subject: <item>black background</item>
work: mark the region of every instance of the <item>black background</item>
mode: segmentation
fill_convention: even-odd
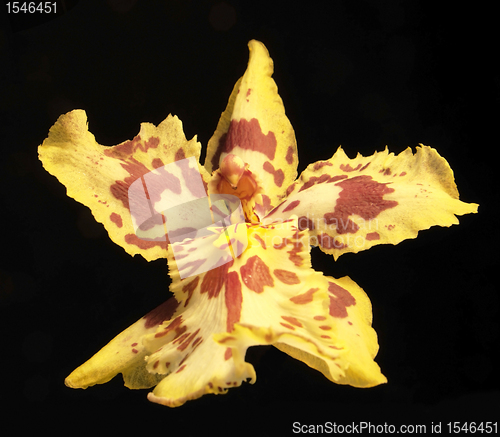
[[[489,23],[494,11],[467,6],[434,7],[438,2],[382,0],[363,1],[259,2],[260,1],[57,1],[57,15],[8,14],[2,9],[0,110],[1,114],[2,250],[5,260],[0,264],[1,382],[2,422],[14,418],[18,429],[81,431],[87,429],[93,433],[130,432],[195,435],[204,433],[278,435],[292,434],[292,423],[313,424],[369,421],[373,424],[421,424],[430,425],[452,421],[496,421],[500,410],[500,396],[494,350],[498,349],[499,333],[497,190],[495,151],[499,77],[495,71],[498,37]],[[36,150],[59,115],[77,107],[86,110],[91,131],[100,144],[113,145],[134,137],[143,121],[159,124],[170,112],[182,119],[187,139],[196,135],[205,148],[236,80],[243,74],[248,58],[247,41],[253,38],[263,41],[275,62],[275,79],[299,144],[299,172],[316,160],[329,158],[340,144],[350,157],[382,150],[386,145],[395,153],[422,143],[435,147],[450,163],[463,201],[480,203],[479,214],[461,217],[459,227],[434,228],[396,246],[378,246],[365,253],[343,255],[337,262],[313,250],[313,267],[336,277],[349,275],[370,295],[380,346],[377,361],[390,383],[369,390],[335,385],[318,373],[271,347],[250,348],[247,357],[257,370],[256,385],[245,384],[223,396],[208,395],[174,410],[147,402],[146,391],[128,391],[119,376],[107,384],[82,391],[65,388],[63,378],[117,334],[168,297],[167,264],[131,257],[112,243],[86,207],[65,196],[65,188],[42,169]]]

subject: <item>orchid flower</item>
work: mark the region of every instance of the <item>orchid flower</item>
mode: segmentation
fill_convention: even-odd
[[[134,389],[155,387],[147,399],[173,408],[207,393],[221,394],[245,381],[256,382],[255,369],[244,359],[247,348],[257,345],[272,345],[319,371],[332,382],[368,388],[388,381],[374,360],[378,350],[377,336],[372,327],[371,303],[363,290],[348,277],[337,279],[312,269],[310,251],[313,245],[337,259],[341,254],[365,250],[379,244],[397,244],[432,226],[450,226],[459,222],[456,216],[477,212],[477,205],[460,202],[452,171],[446,160],[430,147],[420,145],[414,155],[410,148],[396,156],[387,150],[350,159],[340,147],[330,159],[310,164],[297,179],[298,156],[295,135],[272,77],[273,63],[264,44],[254,40],[249,43],[250,55],[247,70],[236,84],[209,144],[205,164],[199,165],[201,147],[196,138],[186,140],[179,118],[170,115],[156,127],[144,122],[137,137],[112,147],[100,146],[88,129],[85,111],[75,109],[59,118],[38,151],[44,168],[67,187],[67,194],[90,208],[96,220],[104,225],[111,239],[131,255],[141,254],[148,261],[167,258],[173,297],[132,325],[66,378],[67,387],[82,388],[106,382],[121,372],[127,387]],[[129,189],[134,182],[166,165],[177,165],[177,176],[172,176],[178,196],[189,198],[192,178],[201,177],[202,195],[235,195],[240,201],[247,247],[223,264],[196,274],[180,275],[177,259],[168,238],[161,241],[139,238],[130,209]],[[193,246],[189,253],[191,263],[202,262]],[[160,186],[154,199],[158,199],[172,187]]]

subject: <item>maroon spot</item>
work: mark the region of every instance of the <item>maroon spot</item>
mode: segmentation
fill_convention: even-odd
[[[263,134],[258,120],[255,117],[250,120],[242,119],[238,121],[232,120],[229,127],[228,131],[220,137],[218,147],[212,159],[213,170],[218,169],[220,156],[222,152],[229,153],[237,146],[241,148],[262,153],[266,155],[270,160],[274,160],[277,143],[274,133],[270,131],[267,135]]]
[[[268,161],[265,161],[263,165],[263,169],[267,172],[273,174],[274,182],[278,187],[281,187],[283,183],[284,179],[284,173],[282,169],[276,170],[275,170],[273,165]]]
[[[348,177],[347,175],[329,176],[328,174],[324,174],[318,177],[314,176],[309,179],[299,190],[299,192],[303,191],[313,186],[314,185],[322,183],[330,183],[335,182],[339,180],[344,179]]]
[[[174,313],[177,308],[178,304],[174,297],[172,297],[162,304],[145,315],[143,318],[146,319],[145,328],[148,329],[160,324],[164,321],[170,319]]]
[[[273,248],[276,249],[282,249],[288,245],[289,244],[289,240],[288,242],[287,238],[283,238],[281,242],[282,243],[276,244],[273,243]]]
[[[334,283],[329,282],[329,286],[328,290],[330,294],[330,299],[329,312],[331,316],[340,318],[344,318],[348,315],[346,307],[351,306],[356,304],[356,300],[348,291]]]
[[[179,338],[186,330],[186,326],[181,326],[182,320],[182,316],[180,315],[174,319],[166,326],[162,332],[159,332],[155,334],[155,338],[158,338],[166,335],[170,332],[174,330],[175,330],[175,339]]]
[[[264,240],[257,234],[255,234],[254,237],[260,244],[263,249],[266,250],[266,248],[267,248]]]
[[[129,209],[128,190],[130,186],[134,181],[150,171],[146,166],[138,161],[134,158],[129,158],[128,161],[123,162],[119,164],[130,174],[123,180],[116,180],[115,183],[110,186],[110,190],[113,196],[117,199],[121,201],[125,208]],[[104,153],[109,156],[112,156],[112,154],[108,155],[109,150],[105,150]]]
[[[154,158],[152,162],[152,167],[156,169],[160,167],[165,166],[160,158]]]
[[[289,196],[292,191],[294,190],[296,183],[295,181],[294,183],[293,183],[288,187],[286,191],[286,195]]]
[[[225,361],[229,360],[232,356],[232,349],[228,347],[229,348],[226,348],[224,355],[224,359]],[[228,385],[231,383],[227,383]]]
[[[150,249],[157,246],[166,249],[168,243],[169,243],[167,238],[163,241],[148,241],[140,239],[136,234],[126,234],[124,239],[127,244],[134,245],[141,249],[145,250]]]
[[[227,321],[227,331],[230,332],[234,329],[234,323],[236,323],[240,320],[242,305],[242,300],[243,300],[241,288],[241,283],[238,276],[237,272],[228,272],[225,291],[225,304],[228,312]]]
[[[366,240],[370,241],[374,240],[378,240],[380,239],[380,235],[376,232],[371,232],[366,235]]]
[[[296,330],[295,329],[292,325],[281,322],[280,321],[280,325],[282,325],[282,326],[292,330]]]
[[[188,304],[191,298],[193,293],[197,286],[199,281],[199,276],[196,276],[195,279],[190,282],[182,287],[182,291],[188,293],[188,296],[185,302],[184,306],[185,308]],[[178,257],[175,258],[178,259]]]
[[[340,164],[340,169],[346,172],[350,172],[355,171],[360,169],[362,165],[360,164],[359,164],[354,168],[351,167],[349,163],[347,164]]]
[[[315,229],[313,221],[305,216],[302,216],[298,218],[298,229],[301,231],[305,229],[313,230]]]
[[[401,177],[406,175],[407,173],[403,171],[404,172],[402,172],[398,175]]]
[[[280,281],[286,284],[291,285],[300,283],[300,281],[296,273],[289,271],[281,269],[274,269],[273,273]]]
[[[266,194],[261,194],[262,199],[263,203],[262,208],[263,206],[264,211],[269,211],[267,210],[271,209],[271,201],[269,197],[270,196],[264,195]]]
[[[287,163],[291,165],[293,163],[294,157],[294,148],[291,146],[289,146],[287,150],[286,159]]]
[[[206,272],[200,287],[200,293],[208,293],[208,298],[210,299],[218,296],[227,278],[227,273],[229,268],[234,263],[230,262]]]
[[[345,179],[349,176],[345,175],[338,175],[336,176],[330,177],[330,178],[327,182],[327,183],[331,183],[336,182],[339,180]]]
[[[390,175],[391,173],[390,168],[386,168],[388,169],[382,169],[378,172],[380,173],[383,173],[383,175]]]
[[[315,171],[319,170],[325,166],[332,166],[334,165],[330,162],[326,161],[319,161],[321,162],[316,162],[313,167],[314,172]]]
[[[303,261],[301,255],[300,257],[300,252],[302,252],[303,247],[302,243],[296,242],[298,243],[294,244],[292,250],[286,252],[289,254],[289,258],[294,264],[294,265],[298,267],[301,266]]]
[[[270,273],[269,267],[256,255],[249,258],[245,265],[240,268],[241,277],[246,286],[251,290],[257,293],[262,293],[264,289],[264,286],[268,286],[272,287],[274,285],[274,281]]]
[[[296,201],[293,201],[287,206],[286,207],[282,212],[285,212],[293,210],[296,207],[300,204],[300,201],[298,200],[294,200]]]
[[[130,140],[116,146],[108,148],[104,152],[105,156],[121,159],[125,159],[131,155],[132,155],[138,150],[145,152],[147,152],[149,148],[157,148],[159,144],[159,137],[152,137],[147,141],[143,145],[140,135],[138,135],[131,140]]]
[[[185,364],[181,366],[175,373],[180,373],[186,366],[186,364]]]
[[[198,330],[191,334],[184,340],[182,342],[177,348],[177,350],[183,351],[184,350],[188,347],[191,342],[196,336],[200,330],[199,328]]]
[[[118,214],[113,212],[110,216],[110,220],[119,228],[120,228],[123,226],[122,217]]]
[[[355,214],[366,220],[370,220],[376,217],[383,211],[398,205],[397,201],[383,199],[383,195],[394,192],[394,188],[389,188],[386,183],[380,183],[372,180],[371,176],[358,176],[336,183],[342,189],[336,202],[333,212],[324,213],[324,217],[326,224],[335,224],[339,234],[354,233],[358,231],[359,226],[349,219],[349,216]]]
[[[309,303],[313,301],[313,295],[317,290],[318,292],[319,288],[310,288],[306,293],[300,294],[289,299],[294,303],[297,304],[305,304]]]
[[[283,319],[292,325],[296,326],[297,327],[303,327],[303,326],[295,317],[287,316],[281,316],[282,320]]]
[[[174,158],[174,161],[178,161],[184,159],[186,159],[185,153],[182,147],[176,151]]]
[[[370,162],[369,162],[361,168],[359,170],[360,172],[366,169],[370,164]]]

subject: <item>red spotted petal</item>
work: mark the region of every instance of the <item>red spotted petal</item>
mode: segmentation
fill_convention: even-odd
[[[193,157],[194,164],[183,166],[178,176],[170,180],[168,185],[157,186],[151,196],[161,196],[162,191],[174,191],[190,193],[193,172],[203,178],[205,185],[209,178],[204,168],[198,164],[201,146],[195,139],[187,141],[182,130],[182,124],[177,117],[170,116],[157,127],[149,123],[142,123],[140,132],[134,139],[112,147],[100,146],[88,130],[86,113],[81,110],[75,110],[60,117],[50,131],[49,136],[39,148],[39,156],[46,170],[58,178],[67,188],[67,194],[90,208],[97,221],[103,223],[111,239],[122,247],[131,255],[140,254],[149,261],[159,258],[165,258],[167,241],[163,238],[158,241],[146,241],[137,236],[131,218],[128,192],[131,184],[150,172],[171,163]]]
[[[283,103],[277,91],[277,87],[272,77],[273,63],[265,46],[260,42],[253,40],[249,42],[250,57],[247,69],[244,75],[236,84],[231,95],[226,109],[221,116],[217,129],[209,142],[205,167],[210,172],[220,169],[212,180],[210,186],[211,192],[235,194],[239,196],[250,221],[256,221],[277,205],[286,192],[286,188],[295,180],[297,173],[298,157],[294,131],[285,113]]]
[[[299,229],[309,229],[311,236],[311,244],[318,245],[326,253],[333,254],[336,260],[343,253],[365,250],[377,244],[396,244],[408,238],[415,238],[418,232],[436,225],[447,226],[458,223],[456,216],[476,212],[478,205],[461,202],[454,182],[453,173],[445,159],[430,147],[420,146],[414,156],[409,148],[397,156],[385,150],[368,157],[359,156],[350,160],[340,148],[331,159],[310,164],[297,181],[288,187],[288,197],[284,202],[268,214],[264,221],[285,220],[292,215],[298,215]]]

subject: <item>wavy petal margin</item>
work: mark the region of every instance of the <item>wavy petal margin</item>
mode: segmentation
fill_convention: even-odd
[[[249,240],[253,242],[240,257],[229,263],[202,274],[181,280],[170,249],[169,262],[171,269],[173,298],[127,329],[68,377],[65,383],[71,387],[84,387],[106,382],[119,372],[123,373],[126,385],[131,388],[157,387],[147,396],[150,401],[174,407],[208,393],[221,394],[247,380],[255,383],[256,375],[253,366],[244,360],[247,347],[271,344],[320,371],[330,380],[359,387],[367,387],[387,382],[373,359],[378,351],[377,337],[371,326],[371,304],[363,291],[348,278],[334,279],[312,269],[310,259],[307,230],[299,233],[295,216],[287,221],[266,226],[247,225]]]
[[[410,148],[396,156],[386,150],[367,157],[359,155],[353,159],[348,158],[340,147],[330,160],[316,162],[308,166],[297,181],[288,187],[288,198],[268,215],[262,222],[274,221],[278,218],[286,220],[291,214],[299,216],[299,229],[309,229],[313,245],[317,245],[325,252],[337,258],[344,253],[362,251],[378,244],[397,244],[405,239],[416,238],[418,231],[427,229],[433,226],[449,226],[460,223],[455,216],[477,212],[478,204],[460,202],[452,170],[447,162],[435,149],[421,145],[414,156]]]
[[[272,78],[273,63],[265,46],[260,42],[253,40],[248,43],[250,54],[248,66],[244,75],[235,85],[226,108],[222,114],[215,132],[208,144],[205,166],[209,172],[219,169],[220,160],[228,154],[235,155],[248,165],[247,177],[251,180],[252,190],[248,195],[251,209],[255,207],[258,216],[262,217],[279,203],[280,199],[285,195],[286,188],[294,181],[297,175],[298,155],[294,131],[286,115],[282,100],[279,95],[276,84]],[[222,177],[214,182],[219,185],[215,192],[231,194],[232,189]],[[244,205],[246,200],[242,198]]]
[[[39,157],[45,169],[67,187],[67,195],[90,208],[96,220],[104,225],[111,239],[131,255],[140,254],[149,261],[166,257],[166,242],[145,241],[138,238],[135,233],[130,214],[128,196],[128,189],[133,182],[152,170],[182,159],[194,157],[199,161],[201,146],[194,138],[187,142],[183,132],[181,121],[176,117],[170,115],[157,127],[149,123],[142,123],[139,134],[133,139],[112,147],[100,146],[88,130],[86,113],[82,110],[74,110],[60,117],[50,131],[48,137],[39,148]],[[203,167],[198,164],[198,169],[205,183],[209,181],[209,176]]]

